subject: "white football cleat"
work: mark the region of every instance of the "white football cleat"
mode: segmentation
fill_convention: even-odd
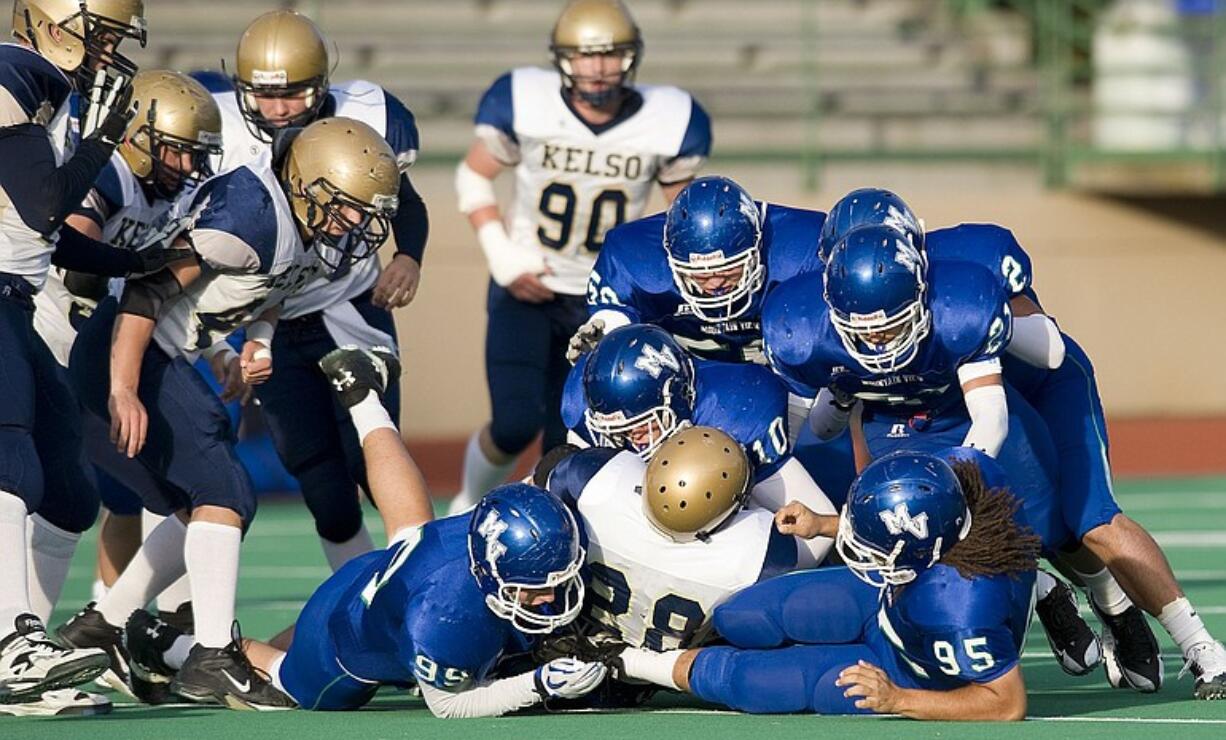
[[[49,640],[39,619],[31,614],[22,614],[15,621],[15,630],[0,640],[0,692],[7,691],[8,695],[5,701],[9,703],[37,702],[44,694],[60,689],[71,688],[90,681],[99,676],[109,667],[110,662],[106,652],[96,648],[76,649],[63,648]]]
[[[103,696],[74,689],[60,689],[42,693],[39,700],[16,704],[0,703],[0,714],[15,716],[84,716],[105,714],[110,712],[113,706],[109,699]]]

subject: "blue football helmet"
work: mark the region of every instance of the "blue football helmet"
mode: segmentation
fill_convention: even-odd
[[[585,590],[580,572],[585,556],[579,526],[570,510],[553,493],[525,483],[512,483],[495,488],[482,498],[471,514],[468,533],[468,547],[472,572],[485,596],[487,607],[496,615],[511,622],[521,632],[536,634],[547,633],[574,620],[582,608]],[[554,589],[554,602],[538,609],[520,601],[523,591]]]
[[[744,189],[729,178],[711,176],[697,179],[680,192],[667,211],[664,233],[664,244],[671,272],[682,298],[700,320],[711,322],[725,321],[742,315],[752,306],[765,281],[765,272],[760,249],[763,227],[763,211]],[[737,277],[734,285],[713,292],[703,287],[702,282],[723,274]]]
[[[937,563],[942,555],[970,532],[971,515],[959,480],[950,465],[938,456],[904,451],[891,454],[872,462],[854,482],[840,516],[835,547],[852,572],[863,581],[877,587],[896,586],[911,582],[922,571]]]
[[[890,191],[877,188],[861,188],[850,192],[838,201],[828,213],[819,236],[818,253],[823,262],[827,261],[832,250],[846,235],[857,229],[868,226],[889,226],[907,236],[916,247],[922,250],[924,246],[924,224],[898,195]]]
[[[830,310],[830,319],[847,352],[868,371],[880,374],[892,372],[904,367],[917,356],[922,341],[931,331],[931,317],[927,303],[927,262],[925,254],[913,245],[907,237],[887,226],[871,226],[853,231],[835,246],[826,265],[824,274],[825,300]]]
[[[590,355],[583,373],[583,384],[586,401],[585,423],[597,446],[633,450],[646,461],[668,437],[691,422],[695,400],[695,373],[690,357],[669,333],[655,326],[633,324],[618,328],[604,337]]]

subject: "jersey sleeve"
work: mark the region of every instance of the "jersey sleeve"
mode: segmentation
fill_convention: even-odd
[[[558,463],[550,474],[546,488],[573,507],[577,502],[588,483],[608,462],[622,452],[609,448],[589,448],[575,453]]]
[[[518,164],[520,157],[519,143],[514,127],[513,73],[508,72],[497,79],[483,95],[479,103],[474,119],[477,137],[482,141],[497,160],[507,166]]]
[[[81,204],[74,212],[75,215],[81,215],[92,220],[101,228],[109,219],[123,207],[124,203],[123,191],[116,168],[113,162],[108,162],[99,175],[94,185]]]
[[[436,608],[413,603],[408,611],[410,617],[404,627],[409,634],[399,640],[402,660],[411,665],[415,678],[420,682],[451,692],[464,691],[484,679],[500,655],[502,648],[477,630],[466,627],[464,617],[455,618],[456,605]]]
[[[400,170],[403,174],[416,160],[420,147],[420,134],[413,114],[398,98],[385,90],[385,106],[386,118],[385,137],[395,153]]]
[[[256,175],[244,166],[208,181],[195,196],[195,203],[204,205],[190,232],[190,240],[198,255],[211,267],[219,271],[256,272],[266,273],[271,269],[276,250],[278,216],[271,194]]]
[[[699,370],[697,419],[724,430],[744,447],[754,467],[754,480],[759,483],[774,474],[788,460],[787,411],[788,389],[769,369],[751,364],[703,363]]]
[[[620,255],[629,251],[631,232],[622,225],[609,231],[604,245],[589,276],[587,302],[589,315],[604,310],[613,310],[624,314],[631,323],[642,323],[644,318],[634,304],[635,284],[633,272],[623,264]]]
[[[1004,300],[995,305],[990,309],[985,340],[978,350],[962,364],[966,364],[986,361],[999,358],[1012,336],[1012,311],[1008,301]]]
[[[772,525],[769,531],[769,538],[766,551],[758,580],[760,582],[796,570],[798,563],[798,543],[795,537],[782,534]]]
[[[561,405],[561,414],[563,422],[567,429],[574,432],[590,444],[590,440],[584,419],[587,404],[582,381],[585,368],[590,357],[590,353],[582,356],[571,369],[566,379],[563,389]]]
[[[807,310],[798,310],[798,304],[804,302],[802,294],[807,287],[803,281],[812,280],[812,275],[801,275],[782,284],[768,295],[763,307],[761,322],[765,354],[771,368],[793,394],[806,398],[815,398],[820,390],[830,382],[830,369],[812,357],[818,322],[826,320],[824,312],[812,317]]]
[[[924,636],[927,649],[923,662],[930,675],[937,673],[950,679],[973,683],[988,683],[1002,676],[1019,663],[1019,655],[1012,633],[1003,626],[987,628],[968,627],[929,632]]]
[[[703,107],[691,97],[691,110],[687,128],[677,154],[662,166],[657,175],[657,181],[664,185],[668,185],[693,179],[709,157],[712,145],[712,134],[710,118]]]

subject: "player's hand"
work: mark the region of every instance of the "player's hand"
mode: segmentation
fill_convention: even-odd
[[[133,90],[130,77],[122,75],[110,75],[104,70],[98,70],[88,93],[88,104],[81,125],[80,135],[84,139],[94,139],[112,147],[117,146],[123,138],[129,123],[136,116],[138,104],[132,102]]]
[[[241,377],[242,381],[250,385],[258,385],[268,380],[273,373],[272,353],[262,342],[248,341],[244,344],[240,359]]]
[[[791,501],[776,511],[775,518],[776,529],[782,534],[799,537],[803,539],[810,539],[820,536],[834,536],[824,530],[828,528],[829,520],[838,520],[834,517],[829,515],[821,515],[814,512],[801,502]]]
[[[584,696],[599,686],[606,676],[609,669],[601,662],[587,662],[574,658],[564,657],[555,659],[537,668],[535,674],[536,689],[543,698],[557,698],[570,699]]]
[[[835,682],[836,686],[846,686],[844,697],[861,697],[855,701],[855,707],[862,709],[868,709],[878,713],[887,714],[899,713],[904,691],[893,683],[882,669],[861,660],[856,665],[848,667],[841,672]]]
[[[140,452],[146,441],[148,419],[146,410],[135,391],[123,389],[112,390],[108,400],[108,410],[111,418],[110,439],[120,453],[132,459]]]
[[[194,250],[189,247],[159,246],[155,245],[131,252],[132,265],[128,277],[151,274],[159,271],[171,263],[186,259],[193,258],[195,254]]]
[[[582,355],[592,351],[603,337],[605,332],[605,324],[602,319],[592,318],[582,325],[569,340],[566,358],[572,365],[576,364]]]
[[[412,302],[418,289],[421,272],[420,264],[413,257],[403,254],[396,254],[384,268],[374,288],[372,299],[375,305],[389,310],[405,306]]]
[[[523,273],[509,284],[506,288],[514,298],[522,302],[538,304],[551,301],[555,298],[555,294],[541,282],[539,275],[531,273]]]
[[[220,396],[223,403],[228,403],[235,400],[239,401],[240,405],[246,405],[254,389],[243,380],[243,375],[241,359],[236,353],[217,353],[210,359],[210,367],[217,383],[222,386]]]
[[[828,387],[832,395],[834,404],[842,410],[850,410],[856,402],[855,392],[859,385],[859,381],[849,373],[839,373],[833,377]]]

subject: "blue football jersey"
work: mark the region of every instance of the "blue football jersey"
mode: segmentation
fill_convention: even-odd
[[[590,313],[607,310],[622,312],[634,323],[649,323],[657,325],[672,333],[683,346],[700,357],[731,362],[761,361],[762,346],[760,316],[763,297],[773,286],[792,277],[808,272],[821,273],[822,264],[817,254],[817,239],[825,218],[824,213],[766,203],[761,249],[767,280],[747,312],[737,318],[717,323],[706,322],[697,317],[683,299],[671,273],[663,243],[666,214],[662,213],[622,225],[610,231],[589,278],[587,299]]]
[[[961,224],[957,226],[932,231],[925,236],[925,249],[931,262],[960,261],[977,264],[995,275],[1010,296],[1024,295],[1038,304],[1038,299],[1033,288],[1033,275],[1031,259],[1010,230],[993,224]]]
[[[978,265],[964,262],[932,263],[928,277],[928,297],[932,326],[916,357],[907,366],[888,374],[875,374],[863,368],[847,353],[829,317],[820,274],[801,275],[779,286],[768,297],[762,313],[766,354],[774,368],[797,394],[814,397],[821,388],[835,384],[861,398],[874,410],[904,415],[945,409],[962,398],[956,370],[964,364],[998,358],[1011,335],[1012,317],[1008,302],[1009,297],[993,274]]]
[[[418,539],[409,539],[385,550],[363,556],[368,562],[353,575],[330,618],[328,628],[341,663],[348,672],[363,679],[383,683],[422,682],[457,692],[485,678],[503,654],[527,651],[531,639],[486,608],[485,597],[471,574],[467,544],[468,516],[456,516],[424,524]]]
[[[1005,575],[970,578],[963,577],[954,567],[938,564],[920,573],[913,583],[887,591],[878,614],[876,626],[921,687],[945,691],[969,683],[987,683],[1002,676],[1018,664],[1033,611],[1035,572],[1031,571],[1016,579]]]
[[[788,459],[787,388],[768,368],[751,364],[695,359],[695,403],[693,424],[720,429],[731,436],[744,447],[754,465],[754,481],[759,482],[773,475]],[[587,408],[582,379],[589,355],[583,355],[571,371],[563,388],[562,415],[565,425],[590,445],[595,443],[585,423],[584,414]]]

